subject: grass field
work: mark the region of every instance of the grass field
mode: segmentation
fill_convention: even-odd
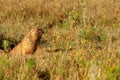
[[[0,80],[120,80],[120,0],[0,0]],[[23,39],[24,35],[26,35],[30,29],[35,27],[39,27],[43,29],[44,33],[40,42],[39,46],[33,55],[19,56],[9,56],[8,52],[17,44]]]

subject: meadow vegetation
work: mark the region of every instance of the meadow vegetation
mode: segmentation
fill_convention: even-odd
[[[0,57],[0,80],[120,80],[120,0],[0,0]],[[35,27],[39,27],[43,29],[44,33],[40,42],[39,48],[34,52],[34,55],[18,56],[9,56],[8,52],[17,44],[19,43],[28,32],[30,30]]]

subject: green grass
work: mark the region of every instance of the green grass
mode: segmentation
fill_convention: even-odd
[[[120,1],[118,0],[104,0],[47,0],[17,0],[19,1],[13,0],[1,0],[0,3],[0,80],[120,80],[120,13]],[[11,56],[7,53],[18,43],[23,39],[24,35],[26,35],[30,29],[35,27],[39,27],[43,29],[44,33],[40,42],[40,49],[38,48],[34,53],[34,55],[18,56]],[[5,53],[1,51],[4,49]]]

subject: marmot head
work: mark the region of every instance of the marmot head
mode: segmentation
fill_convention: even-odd
[[[31,35],[31,39],[32,38],[36,39],[41,38],[42,34],[44,33],[42,29],[40,28],[35,28],[30,31]]]

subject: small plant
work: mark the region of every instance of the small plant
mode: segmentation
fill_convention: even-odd
[[[2,49],[7,52],[8,52],[16,45],[16,41],[13,40],[8,38],[4,39],[5,38],[0,38],[0,49]]]
[[[81,32],[81,33],[80,37],[83,38],[85,38],[87,34],[85,30],[83,29]]]
[[[5,66],[7,66],[8,58],[6,55],[1,58],[0,59],[0,65]]]
[[[31,69],[36,66],[35,60],[31,59],[29,59],[27,63],[28,70],[29,69]]]
[[[117,79],[120,75],[119,76],[120,72],[120,66],[117,66],[113,67],[107,67],[106,71],[107,75],[107,78],[110,80],[119,80]]]
[[[120,40],[120,32],[118,32],[118,37]]]
[[[100,35],[100,39],[102,42],[106,41],[107,37],[107,35],[103,33]]]
[[[0,69],[0,80],[4,80],[5,75],[4,71]]]
[[[3,48],[6,52],[8,50],[10,46],[10,42],[7,40],[3,40],[2,45]]]

